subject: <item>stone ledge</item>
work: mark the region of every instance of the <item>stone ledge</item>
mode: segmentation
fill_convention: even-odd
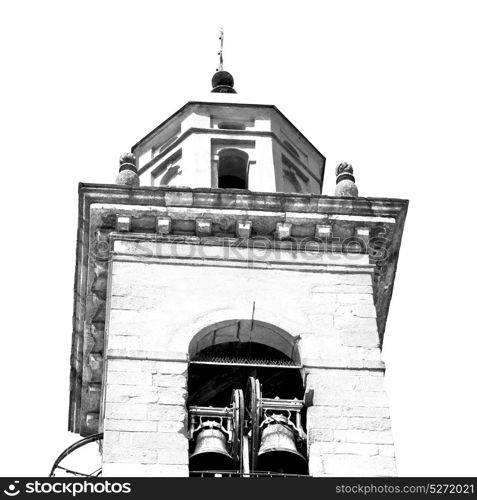
[[[277,245],[270,242],[263,243],[261,239],[257,245],[251,240],[242,240],[227,238],[202,239],[195,237],[184,237],[163,239],[154,234],[142,233],[129,234],[113,232],[109,235],[112,246],[111,254],[117,256],[136,256],[151,262],[157,259],[162,259],[166,258],[180,260],[189,259],[238,261],[248,261],[271,263],[275,262],[286,263],[316,265],[341,266],[345,265],[355,269],[359,267],[363,269],[360,274],[372,274],[375,268],[375,264],[370,264],[368,253],[343,252],[342,248],[335,249],[311,248],[302,248],[298,245]],[[366,285],[351,285],[372,293],[372,283],[371,279],[365,279]]]
[[[244,268],[257,269],[269,271],[294,271],[312,273],[328,273],[332,272],[343,273],[356,274],[360,273],[373,274],[375,265],[361,264],[352,265],[347,263],[342,264],[320,263],[306,264],[308,263],[284,262],[268,262],[244,259],[228,260],[224,259],[178,258],[164,256],[156,257],[151,257],[139,256],[121,253],[112,253],[112,259],[114,262],[137,263],[142,263],[164,265],[198,266],[206,268],[209,267]],[[371,287],[364,287],[354,290],[350,286],[341,291],[342,293],[349,292],[350,296],[357,292],[366,293],[372,296]],[[329,293],[327,290],[322,293]]]
[[[384,373],[385,369],[385,365],[384,361],[378,360],[327,360],[304,358],[302,362],[305,373],[307,373],[312,370],[326,370],[330,369],[347,370],[379,371]]]
[[[280,211],[294,209],[301,212],[332,212],[336,214],[365,215],[375,217],[397,217],[403,210],[407,210],[408,200],[391,198],[359,197],[353,199],[314,194],[282,193],[239,191],[226,191],[216,188],[202,188],[170,187],[164,186],[158,187],[144,186],[133,188],[112,184],[79,183],[78,190],[81,196],[90,198],[91,202],[124,203],[143,205],[150,204],[156,206],[183,206],[188,203],[192,204],[196,207],[207,207],[236,208]]]
[[[177,362],[188,362],[188,354],[183,352],[159,351],[132,350],[126,349],[109,349],[107,352],[107,359],[136,360],[166,361]]]

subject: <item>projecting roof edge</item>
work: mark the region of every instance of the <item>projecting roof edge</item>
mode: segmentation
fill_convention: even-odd
[[[291,126],[322,158],[326,158],[324,156],[307,138],[275,105],[267,104],[254,104],[227,102],[193,101],[189,101],[177,111],[171,115],[131,147],[131,152],[135,153],[135,149],[139,147],[142,143],[146,141],[163,127],[170,121],[184,112],[189,106],[198,105],[204,105],[218,107],[222,106],[235,107],[250,107],[273,110]]]
[[[314,212],[329,212],[339,214],[356,214],[382,216],[393,216],[400,212],[408,206],[408,200],[396,198],[364,197],[352,198],[313,194],[270,192],[262,192],[237,189],[172,187],[164,186],[155,187],[151,186],[131,187],[114,184],[103,184],[79,183],[79,193],[88,199],[98,203],[107,202],[142,205],[207,207],[238,208],[269,211],[274,210],[290,210],[307,213]]]

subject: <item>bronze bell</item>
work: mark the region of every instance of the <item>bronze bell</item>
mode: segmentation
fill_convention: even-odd
[[[190,471],[226,471],[235,469],[234,462],[231,455],[227,450],[226,443],[226,435],[222,429],[222,425],[215,421],[207,421],[202,423],[203,428],[197,435],[194,453],[190,455],[189,464]]]
[[[291,429],[288,418],[282,415],[275,414],[269,417],[269,422],[262,431],[260,448],[258,454],[257,470],[262,471],[267,471],[287,474],[308,474],[308,469],[307,462],[304,456],[297,450],[294,433]]]

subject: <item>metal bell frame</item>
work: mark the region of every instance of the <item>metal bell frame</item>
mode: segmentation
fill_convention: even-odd
[[[196,440],[196,436],[203,430],[211,427],[210,422],[214,421],[218,423],[215,427],[220,428],[226,437],[227,451],[231,456],[239,474],[244,476],[258,472],[257,466],[262,434],[263,429],[272,424],[280,424],[293,434],[296,444],[306,443],[307,436],[303,428],[301,418],[301,412],[305,405],[303,400],[293,399],[263,398],[261,394],[261,386],[259,380],[253,377],[249,377],[247,382],[245,398],[242,389],[233,389],[230,406],[221,408],[195,406],[189,407],[190,422],[189,439]]]
[[[245,394],[245,412],[246,418],[244,434],[244,441],[250,440],[249,455],[250,472],[258,472],[258,460],[262,435],[262,430],[268,425],[275,421],[293,433],[297,444],[306,443],[307,437],[302,425],[301,412],[305,405],[304,401],[296,399],[263,398],[261,394],[261,385],[258,379],[249,376]],[[282,415],[286,416],[286,424],[275,417],[272,415]]]
[[[213,428],[222,432],[225,437],[226,446],[225,450],[230,456],[236,467],[236,472],[241,471],[241,446],[243,434],[244,410],[244,402],[243,391],[235,388],[232,392],[231,405],[226,407],[213,407],[191,406],[189,409],[190,422],[189,433],[189,439],[193,441],[197,441],[197,436],[203,431],[209,430]],[[195,451],[191,455],[191,457],[195,455]]]

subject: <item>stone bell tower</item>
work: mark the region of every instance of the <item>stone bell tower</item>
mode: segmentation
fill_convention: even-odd
[[[214,75],[212,92],[206,100],[189,102],[133,146],[132,152],[122,155],[116,184],[80,184],[69,428],[83,436],[103,431],[103,476],[304,475],[396,475],[388,402],[383,385],[384,369],[381,350],[407,207],[406,200],[359,197],[351,164],[339,164],[335,196],[321,195],[326,159],[275,106],[243,103],[235,92],[232,75],[222,70]]]

